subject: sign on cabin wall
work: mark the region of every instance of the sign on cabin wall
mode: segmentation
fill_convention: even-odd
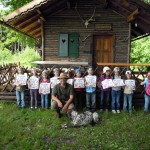
[[[109,31],[112,30],[112,25],[110,24],[101,24],[97,23],[96,25],[95,23],[95,30]]]

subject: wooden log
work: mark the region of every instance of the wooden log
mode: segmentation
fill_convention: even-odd
[[[126,63],[106,63],[98,62],[97,65],[102,66],[150,66],[150,64],[140,64]]]

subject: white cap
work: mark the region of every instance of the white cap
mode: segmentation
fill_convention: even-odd
[[[115,67],[113,71],[115,72],[119,72],[120,71],[119,67]]]
[[[111,70],[110,68],[106,66],[106,67],[103,68],[103,73],[106,73],[106,71]]]
[[[129,70],[124,73],[126,74],[131,74],[131,71]]]

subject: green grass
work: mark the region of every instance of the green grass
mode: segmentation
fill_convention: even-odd
[[[115,150],[149,150],[150,146],[150,114],[145,115],[142,111],[134,111],[131,115],[127,113],[115,114],[115,115],[110,112],[100,114],[101,119],[101,123],[93,127],[91,126],[76,128],[61,129],[60,125],[66,122],[70,122],[68,118],[64,117],[60,119],[55,118],[55,113],[50,110],[31,110],[27,108],[25,109],[17,109],[15,104],[1,103],[0,104],[0,150],[56,150],[54,149],[61,150],[97,150],[101,149]]]

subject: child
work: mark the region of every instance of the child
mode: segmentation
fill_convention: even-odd
[[[127,103],[128,105],[128,109],[129,113],[132,113],[132,103],[133,91],[135,88],[135,84],[134,87],[131,87],[125,83],[126,84],[124,88],[124,95],[123,110],[126,111],[127,111]],[[132,76],[131,71],[126,71],[125,76],[126,79],[125,82],[132,79]]]
[[[93,75],[93,68],[91,67],[89,67],[87,71],[88,73],[87,77],[86,75],[85,78],[86,92],[86,105],[87,109],[90,109],[88,110],[92,109],[93,113],[96,109],[96,77],[97,76]]]
[[[74,97],[75,109],[77,110],[82,109],[83,105],[83,95],[82,97],[83,93],[83,89],[85,88],[74,88],[75,96]],[[76,76],[75,76],[74,80],[75,82],[76,78],[81,78],[81,70],[80,69],[76,69],[75,72]]]
[[[16,89],[16,93],[17,103],[18,108],[24,108],[25,106],[25,101],[24,103],[25,95],[25,90],[26,86],[25,88],[26,82],[26,78],[24,74],[23,68],[19,67],[18,69],[18,73],[15,80]],[[25,81],[23,84],[22,82],[24,78],[25,80]]]
[[[39,79],[37,74],[37,70],[34,66],[32,69],[32,73],[33,75],[29,78],[28,82],[28,86],[30,90],[30,99],[31,97],[30,104],[30,108],[33,109],[33,100],[35,104],[35,109],[37,109],[37,97],[39,86]]]
[[[67,83],[73,85],[73,82],[72,73],[71,69],[66,69],[65,72],[66,75],[68,76]]]
[[[50,79],[51,85],[51,89],[53,89],[55,85],[59,83],[58,77],[59,77],[60,72],[58,68],[55,68],[53,71],[54,75],[55,76]]]
[[[102,89],[104,88],[101,86],[101,92],[100,107],[100,112],[102,112],[105,107],[105,111],[108,112],[109,105],[109,101],[110,97],[111,88]],[[100,80],[101,82],[105,80],[106,79],[111,79],[110,72],[110,68],[108,67],[104,67],[103,70],[103,75],[100,76]]]
[[[41,95],[41,107],[44,108],[48,108],[48,93],[46,94],[42,93],[41,89],[39,89],[39,91]],[[40,83],[50,83],[48,79],[47,78],[48,75],[46,74],[48,73],[47,70],[44,70],[42,73],[42,79]]]
[[[53,76],[50,80],[51,86],[51,92],[53,92],[53,89],[55,85],[59,83],[58,76],[59,78],[60,72],[58,68],[56,68],[53,70],[54,78]],[[51,107],[52,105],[53,100],[51,98]]]
[[[120,102],[121,90],[121,86],[116,86],[118,87],[115,86],[113,87],[112,88],[111,94],[112,96],[112,113],[116,114],[114,113],[117,113],[115,112],[120,113]],[[113,75],[112,80],[115,79],[121,79],[121,76],[119,75],[120,69],[117,67],[115,67],[113,71],[114,71],[114,77]],[[116,104],[116,109],[115,106],[115,102]]]
[[[147,113],[149,110],[150,96],[150,72],[148,72],[147,74],[147,78],[144,80],[145,81],[141,83],[141,85],[145,85],[146,86],[145,89],[145,96],[144,94],[145,98],[145,102],[144,111],[145,112]]]

